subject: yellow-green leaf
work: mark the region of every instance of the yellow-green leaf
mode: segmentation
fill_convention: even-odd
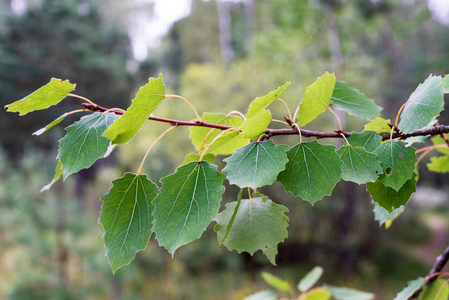
[[[6,105],[7,111],[18,112],[23,115],[36,110],[42,110],[47,108],[58,103],[68,96],[68,94],[74,90],[76,85],[71,83],[67,80],[63,81],[60,79],[52,78],[50,82],[24,98],[8,105]]]
[[[165,97],[165,86],[162,80],[162,74],[157,78],[150,78],[148,84],[140,88],[136,96],[133,100],[131,105],[123,116],[116,120],[102,135],[110,140],[111,140],[113,144],[124,144],[134,137],[138,131],[151,114]]]
[[[334,74],[329,74],[327,71],[323,76],[319,77],[313,84],[307,87],[302,101],[300,105],[298,118],[299,122],[299,126],[303,126],[307,124],[313,120],[319,115],[325,111],[328,106],[332,96],[336,80]]]
[[[427,164],[428,169],[431,171],[439,173],[449,173],[449,156],[442,156],[438,157],[431,157],[431,159],[430,163]]]
[[[370,121],[369,123],[364,126],[364,130],[367,131],[373,131],[378,133],[391,132],[391,129],[388,124],[390,123],[390,119],[384,119],[380,117],[379,117],[374,120]]]

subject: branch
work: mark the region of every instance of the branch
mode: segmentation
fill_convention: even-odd
[[[149,120],[168,123],[174,126],[199,126],[219,129],[224,130],[230,129],[236,127],[214,124],[198,121],[182,121],[152,116],[150,116]],[[397,133],[393,133],[393,138],[405,139],[416,136],[437,135],[445,133],[449,133],[449,126],[441,125],[425,129],[417,130],[409,134]],[[343,138],[343,134],[346,137],[352,136],[350,132],[343,132],[339,131],[329,132],[325,132],[305,130],[301,129],[301,135],[306,137],[327,138]],[[265,133],[267,138],[284,135],[299,135],[297,128],[281,129],[270,129],[268,128]],[[106,108],[96,105],[95,106],[89,103],[81,103],[84,107],[92,111],[104,112],[108,111],[121,115],[125,112]],[[381,133],[382,140],[386,140],[390,138],[390,133]]]
[[[408,299],[417,299],[420,294],[425,286],[430,284],[435,281],[438,277],[439,276],[435,276],[435,274],[440,273],[449,259],[449,245],[444,251],[442,254],[437,257],[434,265],[427,275],[426,278],[428,278],[420,288],[415,291],[415,293]]]

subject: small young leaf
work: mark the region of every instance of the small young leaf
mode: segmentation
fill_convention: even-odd
[[[200,147],[203,149],[213,141],[223,130],[197,126],[192,126],[190,129],[190,139],[197,150],[201,150]],[[236,127],[236,128],[240,127],[243,122],[242,118],[238,116],[227,116],[222,113],[204,113],[202,117],[202,121],[208,123],[220,125]],[[240,148],[249,143],[249,139],[244,139],[243,134],[235,135],[223,145],[214,149],[209,149],[208,153],[219,155],[228,155],[234,153],[236,149]]]
[[[325,111],[331,99],[335,84],[336,81],[334,73],[330,74],[327,71],[323,76],[319,77],[313,84],[307,87],[302,101],[300,105],[299,113],[298,118],[299,122],[299,126],[304,126],[310,122],[323,112]]]
[[[367,190],[371,195],[374,201],[384,208],[390,213],[396,209],[407,203],[411,196],[416,190],[416,174],[413,174],[413,177],[405,182],[403,186],[397,191],[392,188],[386,186],[379,180],[374,183],[368,182],[366,186]]]
[[[143,175],[136,176],[136,174],[126,173],[123,177],[113,181],[113,186],[107,195],[102,197],[103,204],[101,214],[99,221],[103,226],[105,231],[103,237],[105,241],[106,253],[113,272],[132,261],[138,251],[145,249],[152,232],[152,217],[151,213],[153,209],[151,203],[158,191],[158,187]]]
[[[62,164],[60,160],[58,160],[58,162],[57,166],[55,170],[55,174],[54,177],[51,182],[43,187],[40,191],[41,192],[50,190],[51,186],[61,177],[63,173]]]
[[[366,120],[373,119],[377,117],[382,109],[375,104],[373,100],[367,97],[362,93],[357,90],[350,87],[348,85],[346,82],[336,81],[332,96],[331,103],[336,109],[342,110]]]
[[[428,285],[425,286],[422,291],[419,297],[419,300],[447,300],[449,296],[449,288],[448,284],[445,280],[441,279],[437,279],[437,280]]]
[[[447,145],[446,141],[440,136],[435,136],[431,138],[433,145]],[[449,146],[446,148],[434,148],[439,152],[448,155],[449,155]]]
[[[328,291],[321,287],[320,287],[309,291],[305,296],[306,297],[301,297],[297,299],[304,300],[327,300],[331,299],[332,294],[328,292]]]
[[[284,171],[279,174],[277,181],[281,182],[284,186],[286,191],[292,192],[295,196],[299,196],[303,199],[313,204],[327,195],[331,195],[333,189],[336,183],[340,181],[342,160],[339,157],[335,150],[337,147],[330,145],[322,145],[315,141],[306,143],[298,144],[287,151],[287,156],[289,160]]]
[[[161,179],[162,187],[158,196],[154,199],[153,203],[155,207],[153,214],[154,218],[153,230],[160,245],[165,247],[170,253],[174,254],[175,250],[181,246],[187,244],[200,237],[208,225],[217,214],[220,206],[221,196],[224,191],[223,181],[226,176],[222,173],[218,172],[215,165],[212,165],[205,161],[193,162],[179,167],[174,174],[169,175]]]
[[[290,82],[287,83],[275,90],[270,92],[266,95],[262,97],[259,97],[252,101],[249,106],[248,111],[246,115],[246,119],[243,123],[240,128],[244,133],[245,138],[249,138],[253,139],[258,137],[261,134],[265,132],[267,128],[271,121],[271,113],[265,109],[283,93],[288,86],[289,86]]]
[[[253,294],[243,299],[246,300],[277,300],[277,294],[275,291],[267,290],[265,291],[261,291]]]
[[[186,155],[184,162],[181,164],[184,165],[194,161],[198,161],[201,156],[201,153],[195,152]],[[203,156],[203,160],[208,162],[212,164],[215,157],[211,154],[207,154]]]
[[[64,180],[71,174],[75,173],[85,168],[89,168],[96,160],[103,157],[108,151],[111,142],[106,138],[101,135],[115,119],[121,117],[113,113],[93,113],[83,117],[78,121],[66,128],[67,133],[59,142],[59,152],[58,157],[61,161],[63,170]]]
[[[347,288],[343,287],[337,287],[325,284],[323,287],[326,290],[331,293],[333,297],[339,300],[370,300],[374,298],[374,295],[370,293],[365,292]]]
[[[398,126],[403,133],[410,133],[416,130],[426,127],[444,108],[444,90],[442,85],[441,76],[434,76],[430,75],[424,82],[417,87],[408,100],[401,114],[401,120]]]
[[[375,151],[379,159],[382,163],[383,170],[383,174],[379,176],[379,180],[382,181],[385,186],[391,187],[397,191],[401,188],[406,181],[412,178],[415,167],[415,164],[417,160],[415,153],[416,149],[412,147],[406,147],[405,142],[390,140],[385,142],[378,148]]]
[[[276,145],[270,140],[260,142],[254,142],[239,149],[231,156],[223,160],[227,163],[223,171],[226,174],[230,184],[235,184],[241,188],[248,187],[254,189],[262,186],[271,184],[275,181],[278,174],[285,169],[285,165],[288,160],[285,151],[287,147],[286,145]]]
[[[289,210],[285,207],[274,203],[270,200],[265,198],[252,198],[226,204],[226,209],[217,215],[214,220],[218,223],[214,229],[217,233],[218,241],[223,243],[229,250],[237,250],[238,253],[247,252],[253,255],[256,251],[261,250],[267,257],[271,263],[275,265],[275,257],[277,253],[277,245],[287,237],[288,217],[283,214]],[[223,241],[227,231],[228,225],[234,216],[232,227],[228,232],[227,238]],[[236,207],[239,202],[239,207],[235,215],[234,214]]]
[[[373,131],[364,131],[360,133],[355,132],[349,137],[347,139],[350,144],[354,147],[361,147],[365,149],[369,152],[374,152],[381,144],[381,140],[382,140],[378,133],[377,133]]]
[[[393,300],[408,300],[410,296],[412,296],[414,293],[421,285],[424,281],[426,279],[424,279],[420,277],[415,280],[409,282],[407,286],[399,293],[396,296]]]
[[[34,132],[33,135],[38,136],[42,134],[58,124],[63,121],[68,114],[66,113],[65,113],[46,126]]]
[[[6,105],[7,111],[19,112],[21,116],[33,111],[38,110],[42,110],[57,104],[65,98],[66,98],[68,94],[74,90],[76,85],[71,83],[67,80],[63,81],[60,79],[52,78],[50,82],[24,98],[8,105]]]
[[[298,285],[298,289],[302,292],[306,292],[307,291],[319,280],[323,273],[323,268],[319,266],[316,266],[304,276],[304,278],[300,281]]]
[[[427,164],[428,169],[431,171],[439,173],[449,173],[449,156],[442,156],[438,157],[431,157],[431,159],[430,163]]]
[[[379,117],[374,120],[370,121],[369,123],[364,126],[364,130],[367,131],[373,131],[379,133],[391,132],[391,129],[388,124],[391,122],[390,119],[384,119],[380,117]]]
[[[379,176],[382,172],[381,162],[377,159],[377,155],[373,153],[369,152],[363,148],[359,147],[353,147],[348,145],[346,146],[342,146],[337,152],[343,162],[342,169],[342,179],[347,181],[351,181],[360,184],[370,182],[375,182]]]
[[[276,276],[266,272],[262,272],[262,276],[266,283],[275,288],[279,291],[284,292],[286,292],[290,290],[291,289],[290,284],[286,281],[283,280]]]
[[[258,137],[263,133],[265,132],[272,119],[270,111],[264,109],[261,112],[254,116],[246,119],[240,128],[240,130],[244,133],[244,137],[254,139]]]
[[[384,208],[380,206],[377,202],[373,202],[374,206],[373,211],[375,216],[375,220],[379,222],[379,224],[380,228],[384,223],[385,225],[386,230],[387,229],[391,226],[393,221],[405,210],[405,206],[401,206],[390,213],[389,211]]]
[[[134,137],[145,121],[149,118],[151,114],[165,97],[165,86],[162,80],[162,74],[157,78],[150,78],[148,84],[140,88],[138,92],[133,100],[131,105],[123,116],[115,121],[103,134],[103,136],[109,139],[114,144],[124,144]]]

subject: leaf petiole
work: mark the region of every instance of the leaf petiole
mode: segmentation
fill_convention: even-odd
[[[68,94],[67,95],[67,96],[77,98],[85,101],[91,104],[92,106],[97,107],[97,104],[96,104],[87,98],[85,98],[85,97],[70,93]]]
[[[158,141],[169,132],[178,126],[176,126],[176,125],[169,128],[160,135],[151,145],[147,151],[145,155],[137,172],[136,176],[139,176],[143,168],[144,163],[149,153]]]
[[[277,98],[277,100],[281,101],[285,106],[287,110],[290,120],[294,120],[292,118],[291,112],[288,106],[284,100],[280,98]]]
[[[184,97],[177,95],[169,94],[164,96],[166,97],[164,98],[178,98],[183,100],[191,107],[194,112],[196,116],[196,120],[200,121],[201,119],[198,113],[195,108],[190,101],[189,101]]]
[[[227,132],[228,132],[235,129],[236,128],[230,128],[228,129],[223,131],[214,138],[205,149],[201,155],[199,159],[199,162],[201,162],[204,156],[212,145],[223,135]]]

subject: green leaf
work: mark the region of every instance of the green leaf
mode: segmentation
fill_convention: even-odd
[[[131,105],[123,116],[115,121],[102,135],[110,140],[111,140],[113,144],[124,144],[134,137],[140,128],[165,97],[165,86],[162,80],[162,74],[157,78],[150,78],[148,84],[140,88]]]
[[[292,192],[295,196],[299,196],[312,204],[320,200],[327,195],[331,195],[333,188],[340,179],[342,161],[335,151],[336,147],[332,145],[322,145],[315,141],[296,145],[286,152],[289,160],[284,171],[279,174],[277,180],[283,184],[286,190]]]
[[[286,90],[290,83],[291,82],[287,82],[287,83],[277,89],[270,92],[266,95],[262,97],[259,97],[252,101],[249,106],[248,111],[246,115],[247,118],[251,118],[259,114],[273,102]]]
[[[431,157],[431,159],[430,163],[427,164],[428,169],[431,171],[439,173],[449,173],[449,156],[442,156],[438,157]]]
[[[258,138],[261,134],[265,132],[272,119],[271,114],[271,112],[267,110],[262,110],[261,112],[254,116],[246,119],[240,128],[240,130],[244,133],[244,137],[253,139]]]
[[[373,152],[381,145],[381,141],[382,139],[379,135],[379,134],[373,131],[364,131],[360,133],[355,132],[349,137],[347,139],[350,144],[354,147],[361,147],[365,149],[369,152]]]
[[[334,298],[341,300],[369,300],[374,298],[374,295],[370,293],[365,292],[347,288],[343,287],[337,287],[325,284],[323,287],[326,290],[331,293]]]
[[[285,292],[289,291],[291,289],[290,284],[286,281],[283,280],[276,276],[266,272],[262,272],[262,276],[266,283],[271,286],[278,290],[278,291]]]
[[[277,298],[277,293],[274,291],[269,290],[265,291],[261,291],[244,298],[244,300],[276,300]]]
[[[156,196],[158,189],[156,185],[147,179],[145,175],[139,175],[127,173],[123,177],[113,181],[113,186],[109,192],[102,197],[103,204],[99,221],[103,226],[105,231],[103,237],[105,241],[106,253],[113,272],[132,261],[138,251],[145,249],[152,232],[152,222],[153,218],[151,214],[153,207],[151,204],[152,199]]]
[[[239,149],[231,156],[223,160],[227,163],[223,171],[226,175],[230,183],[239,186],[240,188],[249,187],[253,189],[266,185],[272,184],[275,181],[278,174],[285,169],[285,165],[288,161],[285,151],[287,147],[286,145],[276,145],[270,140],[260,142],[254,142]]]
[[[327,71],[323,76],[318,78],[313,84],[307,87],[302,101],[300,105],[299,113],[298,118],[299,122],[299,126],[304,126],[310,122],[323,112],[325,111],[330,102],[336,81],[334,73],[330,74]]]
[[[408,100],[401,114],[401,120],[398,126],[403,133],[410,133],[416,130],[426,127],[444,108],[444,92],[441,79],[441,76],[434,76],[430,75],[424,82],[417,87]]]
[[[121,117],[113,113],[93,113],[83,117],[78,121],[66,128],[67,133],[59,142],[59,152],[58,157],[61,161],[63,170],[64,180],[71,174],[75,173],[85,168],[89,168],[96,160],[103,157],[107,153],[111,143],[108,139],[102,136],[102,134],[114,120]]]
[[[323,268],[319,266],[316,266],[304,276],[304,278],[300,281],[298,285],[298,289],[302,292],[306,292],[307,291],[319,280],[323,273]]]
[[[375,151],[379,159],[382,163],[383,170],[383,174],[379,176],[379,180],[387,187],[391,187],[397,191],[403,186],[406,181],[412,178],[415,167],[415,164],[417,160],[415,153],[416,149],[412,147],[406,147],[405,142],[391,140],[386,142],[385,142],[378,148]]]
[[[192,126],[190,129],[190,139],[197,150],[201,150],[200,147],[203,149],[213,141],[223,130],[197,126]],[[228,155],[234,153],[236,149],[240,148],[249,143],[249,139],[244,138],[243,134],[238,135],[239,131],[236,130],[237,134],[232,130],[232,139],[230,134],[228,137],[230,139],[220,146],[214,149],[210,149],[208,153],[219,155]],[[222,113],[204,113],[202,117],[202,121],[208,123],[227,126],[236,127],[236,128],[240,127],[243,122],[242,118],[238,116],[227,116]],[[215,148],[217,143],[214,143]]]
[[[38,136],[42,134],[58,124],[63,121],[68,114],[67,112],[56,119],[46,126],[34,132],[33,135]]]
[[[449,93],[449,74],[446,74],[442,79],[442,85],[445,93]]]
[[[327,300],[331,299],[332,294],[328,292],[328,291],[321,287],[309,291],[305,297],[298,298],[298,299],[305,300]]]
[[[194,161],[198,161],[201,156],[201,153],[195,152],[186,155],[184,162],[181,164],[184,165]],[[212,164],[215,157],[211,154],[207,154],[203,156],[203,160],[208,162]]]
[[[419,297],[419,300],[447,300],[449,296],[449,288],[448,284],[445,280],[441,279],[437,279],[437,280],[428,285],[425,286]]]
[[[71,83],[67,80],[63,81],[60,79],[52,78],[50,82],[24,98],[8,105],[6,105],[7,111],[18,112],[23,115],[36,110],[42,110],[57,104],[62,100],[67,97],[68,94],[74,90],[76,85]]]
[[[215,220],[217,224],[214,229],[217,233],[218,240],[224,244],[230,250],[235,250],[240,253],[247,252],[253,255],[256,251],[261,250],[267,257],[272,264],[275,264],[275,257],[277,253],[277,245],[287,237],[288,218],[283,214],[289,210],[285,207],[274,203],[270,200],[265,198],[252,198],[226,204],[226,209],[216,216]],[[229,231],[228,224],[232,221],[233,223]],[[239,207],[235,214],[237,204]],[[227,233],[227,239],[223,240]]]
[[[153,229],[155,233],[160,245],[165,247],[169,252],[173,254],[177,248],[190,242],[200,237],[208,225],[217,214],[220,206],[221,196],[225,190],[223,183],[225,175],[217,171],[215,165],[212,165],[205,161],[193,162],[179,167],[174,174],[169,175],[161,179],[162,185],[161,191],[157,197],[153,201],[155,208],[153,213],[154,219]]]
[[[366,186],[367,190],[371,195],[374,201],[384,208],[390,213],[396,209],[407,203],[411,196],[416,190],[416,174],[413,174],[413,177],[405,182],[403,186],[397,191],[392,188],[386,186],[379,180],[374,183],[368,182]]]
[[[381,162],[377,159],[377,155],[373,153],[369,152],[363,148],[359,147],[353,147],[348,145],[346,146],[342,146],[337,152],[343,162],[342,167],[342,179],[347,181],[351,181],[360,184],[370,182],[375,182],[379,176],[382,172]]]
[[[420,277],[415,280],[409,282],[407,286],[399,293],[396,296],[393,300],[408,300],[410,296],[412,296],[415,291],[419,288],[424,281],[424,279]]]
[[[237,203],[234,209],[234,211],[226,227],[225,232],[225,233],[222,239],[219,243],[221,246],[226,239],[233,225],[233,223],[237,214],[242,199],[243,189],[240,189],[240,191],[238,194],[238,198]]]
[[[40,191],[41,192],[50,190],[51,186],[62,176],[63,172],[61,160],[58,160],[58,163],[55,170],[55,174],[54,177],[51,182],[43,187]]]
[[[367,120],[376,118],[379,114],[382,109],[375,104],[373,100],[367,97],[359,91],[348,86],[347,82],[336,81],[331,100],[331,103],[336,109],[343,110],[351,114]]]
[[[259,97],[252,101],[249,106],[248,111],[246,115],[246,119],[243,123],[240,128],[243,132],[245,138],[249,138],[254,139],[260,135],[265,132],[268,126],[271,122],[271,113],[265,109],[283,93],[288,86],[289,86],[290,82],[287,83],[275,90],[270,92],[266,95],[262,97]]]
[[[446,141],[440,136],[435,136],[431,138],[433,145],[447,145]],[[434,148],[439,152],[448,155],[449,155],[449,145],[448,148]]]
[[[374,207],[373,211],[375,216],[375,220],[379,222],[379,224],[380,228],[384,223],[385,225],[386,230],[387,229],[391,226],[393,221],[405,210],[405,206],[401,206],[390,213],[389,211],[384,208],[380,206],[377,202],[373,202],[374,206]]]
[[[373,131],[379,133],[391,132],[391,129],[389,125],[387,125],[391,122],[390,119],[384,119],[380,117],[379,117],[374,120],[370,121],[369,123],[364,126],[364,130],[367,131]]]

